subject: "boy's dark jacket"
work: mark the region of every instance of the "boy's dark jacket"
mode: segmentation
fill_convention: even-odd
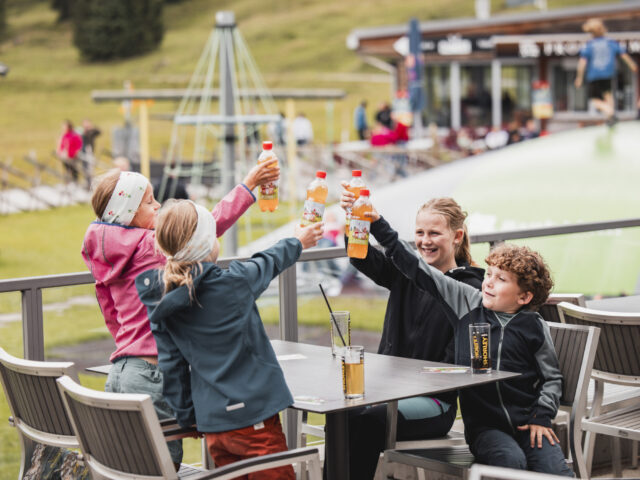
[[[352,265],[379,285],[388,289],[390,293],[385,315],[382,335],[378,349],[379,354],[390,355],[432,361],[454,363],[453,329],[452,324],[457,318],[450,308],[438,301],[436,297],[405,276],[382,251],[370,247],[364,259],[349,259]],[[484,274],[484,270],[465,263],[445,273],[452,278],[480,290]],[[385,219],[371,223],[371,234],[379,241],[393,231]],[[456,391],[449,394],[441,394],[437,397],[455,406],[456,400]]]
[[[200,432],[219,432],[242,428],[259,423],[291,405],[293,400],[259,315],[255,301],[276,275],[296,262],[302,250],[300,242],[294,238],[289,238],[243,262],[233,261],[225,271],[214,263],[203,263],[201,272],[193,276],[194,296],[191,302],[187,286],[181,286],[163,295],[162,270],[150,270],[136,277],[136,286],[143,304],[147,307],[152,330],[158,347],[158,361],[164,377],[164,396],[175,412],[178,423],[182,426],[196,425]]]
[[[529,311],[521,311],[503,328],[494,312],[482,306],[482,294],[476,289],[447,277],[421,260],[409,245],[399,240],[396,232],[388,226],[385,235],[375,237],[385,249],[385,253],[405,276],[450,306],[458,319],[454,322],[456,363],[462,365],[470,365],[468,325],[472,323],[489,323],[491,327],[491,345],[492,367],[496,370],[502,370],[520,373],[518,377],[505,381],[460,390],[459,394],[467,441],[472,442],[480,432],[489,429],[498,429],[514,435],[518,426],[536,424],[549,427],[556,414],[561,394],[562,378],[548,326],[539,314]]]

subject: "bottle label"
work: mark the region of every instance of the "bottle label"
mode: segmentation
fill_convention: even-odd
[[[365,245],[369,244],[368,243],[370,228],[370,221],[351,218],[349,228],[349,244]]]
[[[271,182],[260,186],[260,198],[266,200],[278,199],[278,186],[276,182]]]
[[[346,219],[345,223],[347,230],[349,229],[350,221],[351,217],[352,207],[347,207],[345,211],[346,213]]]
[[[323,216],[325,208],[325,204],[314,202],[311,200],[305,200],[304,207],[302,217],[302,225],[304,226],[308,225],[322,221]]]

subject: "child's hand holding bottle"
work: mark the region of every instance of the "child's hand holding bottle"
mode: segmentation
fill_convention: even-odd
[[[340,205],[345,211],[352,208],[356,200],[356,195],[347,189],[348,183],[349,182],[343,181],[341,183],[343,189],[340,201]],[[366,213],[366,217],[369,218],[372,223],[379,220],[380,216],[376,209],[372,205],[372,211]]]
[[[249,190],[253,190],[258,186],[264,185],[278,180],[280,176],[280,168],[277,160],[275,157],[273,160],[260,163],[252,167],[243,181],[244,185],[246,185]]]
[[[296,225],[295,230],[294,236],[301,242],[303,250],[315,246],[320,239],[322,238],[324,230],[324,222],[319,222],[317,223],[313,223],[307,226]]]

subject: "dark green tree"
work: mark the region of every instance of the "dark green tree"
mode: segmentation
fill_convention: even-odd
[[[139,55],[155,49],[161,42],[164,32],[162,12],[163,0],[73,0],[73,8],[74,44],[80,51],[83,58],[90,61],[102,61]]]
[[[1,37],[4,33],[6,28],[6,1],[4,0],[0,0],[0,35]]]
[[[72,8],[72,4],[73,0],[51,0],[51,7],[58,12],[58,17],[57,21],[60,22],[68,20],[71,18]]]

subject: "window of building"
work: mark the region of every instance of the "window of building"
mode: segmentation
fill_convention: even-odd
[[[486,65],[461,66],[461,122],[463,126],[472,127],[488,126],[491,125],[491,109],[492,105],[491,96],[491,67]]]
[[[433,65],[426,67],[425,71],[426,89],[426,106],[427,122],[434,122],[439,126],[450,126],[451,118],[450,85],[449,80],[450,68],[446,65]]]
[[[503,65],[501,69],[501,95],[502,123],[508,123],[515,120],[523,122],[525,118],[531,115],[532,86],[533,76],[533,67],[530,65]]]

